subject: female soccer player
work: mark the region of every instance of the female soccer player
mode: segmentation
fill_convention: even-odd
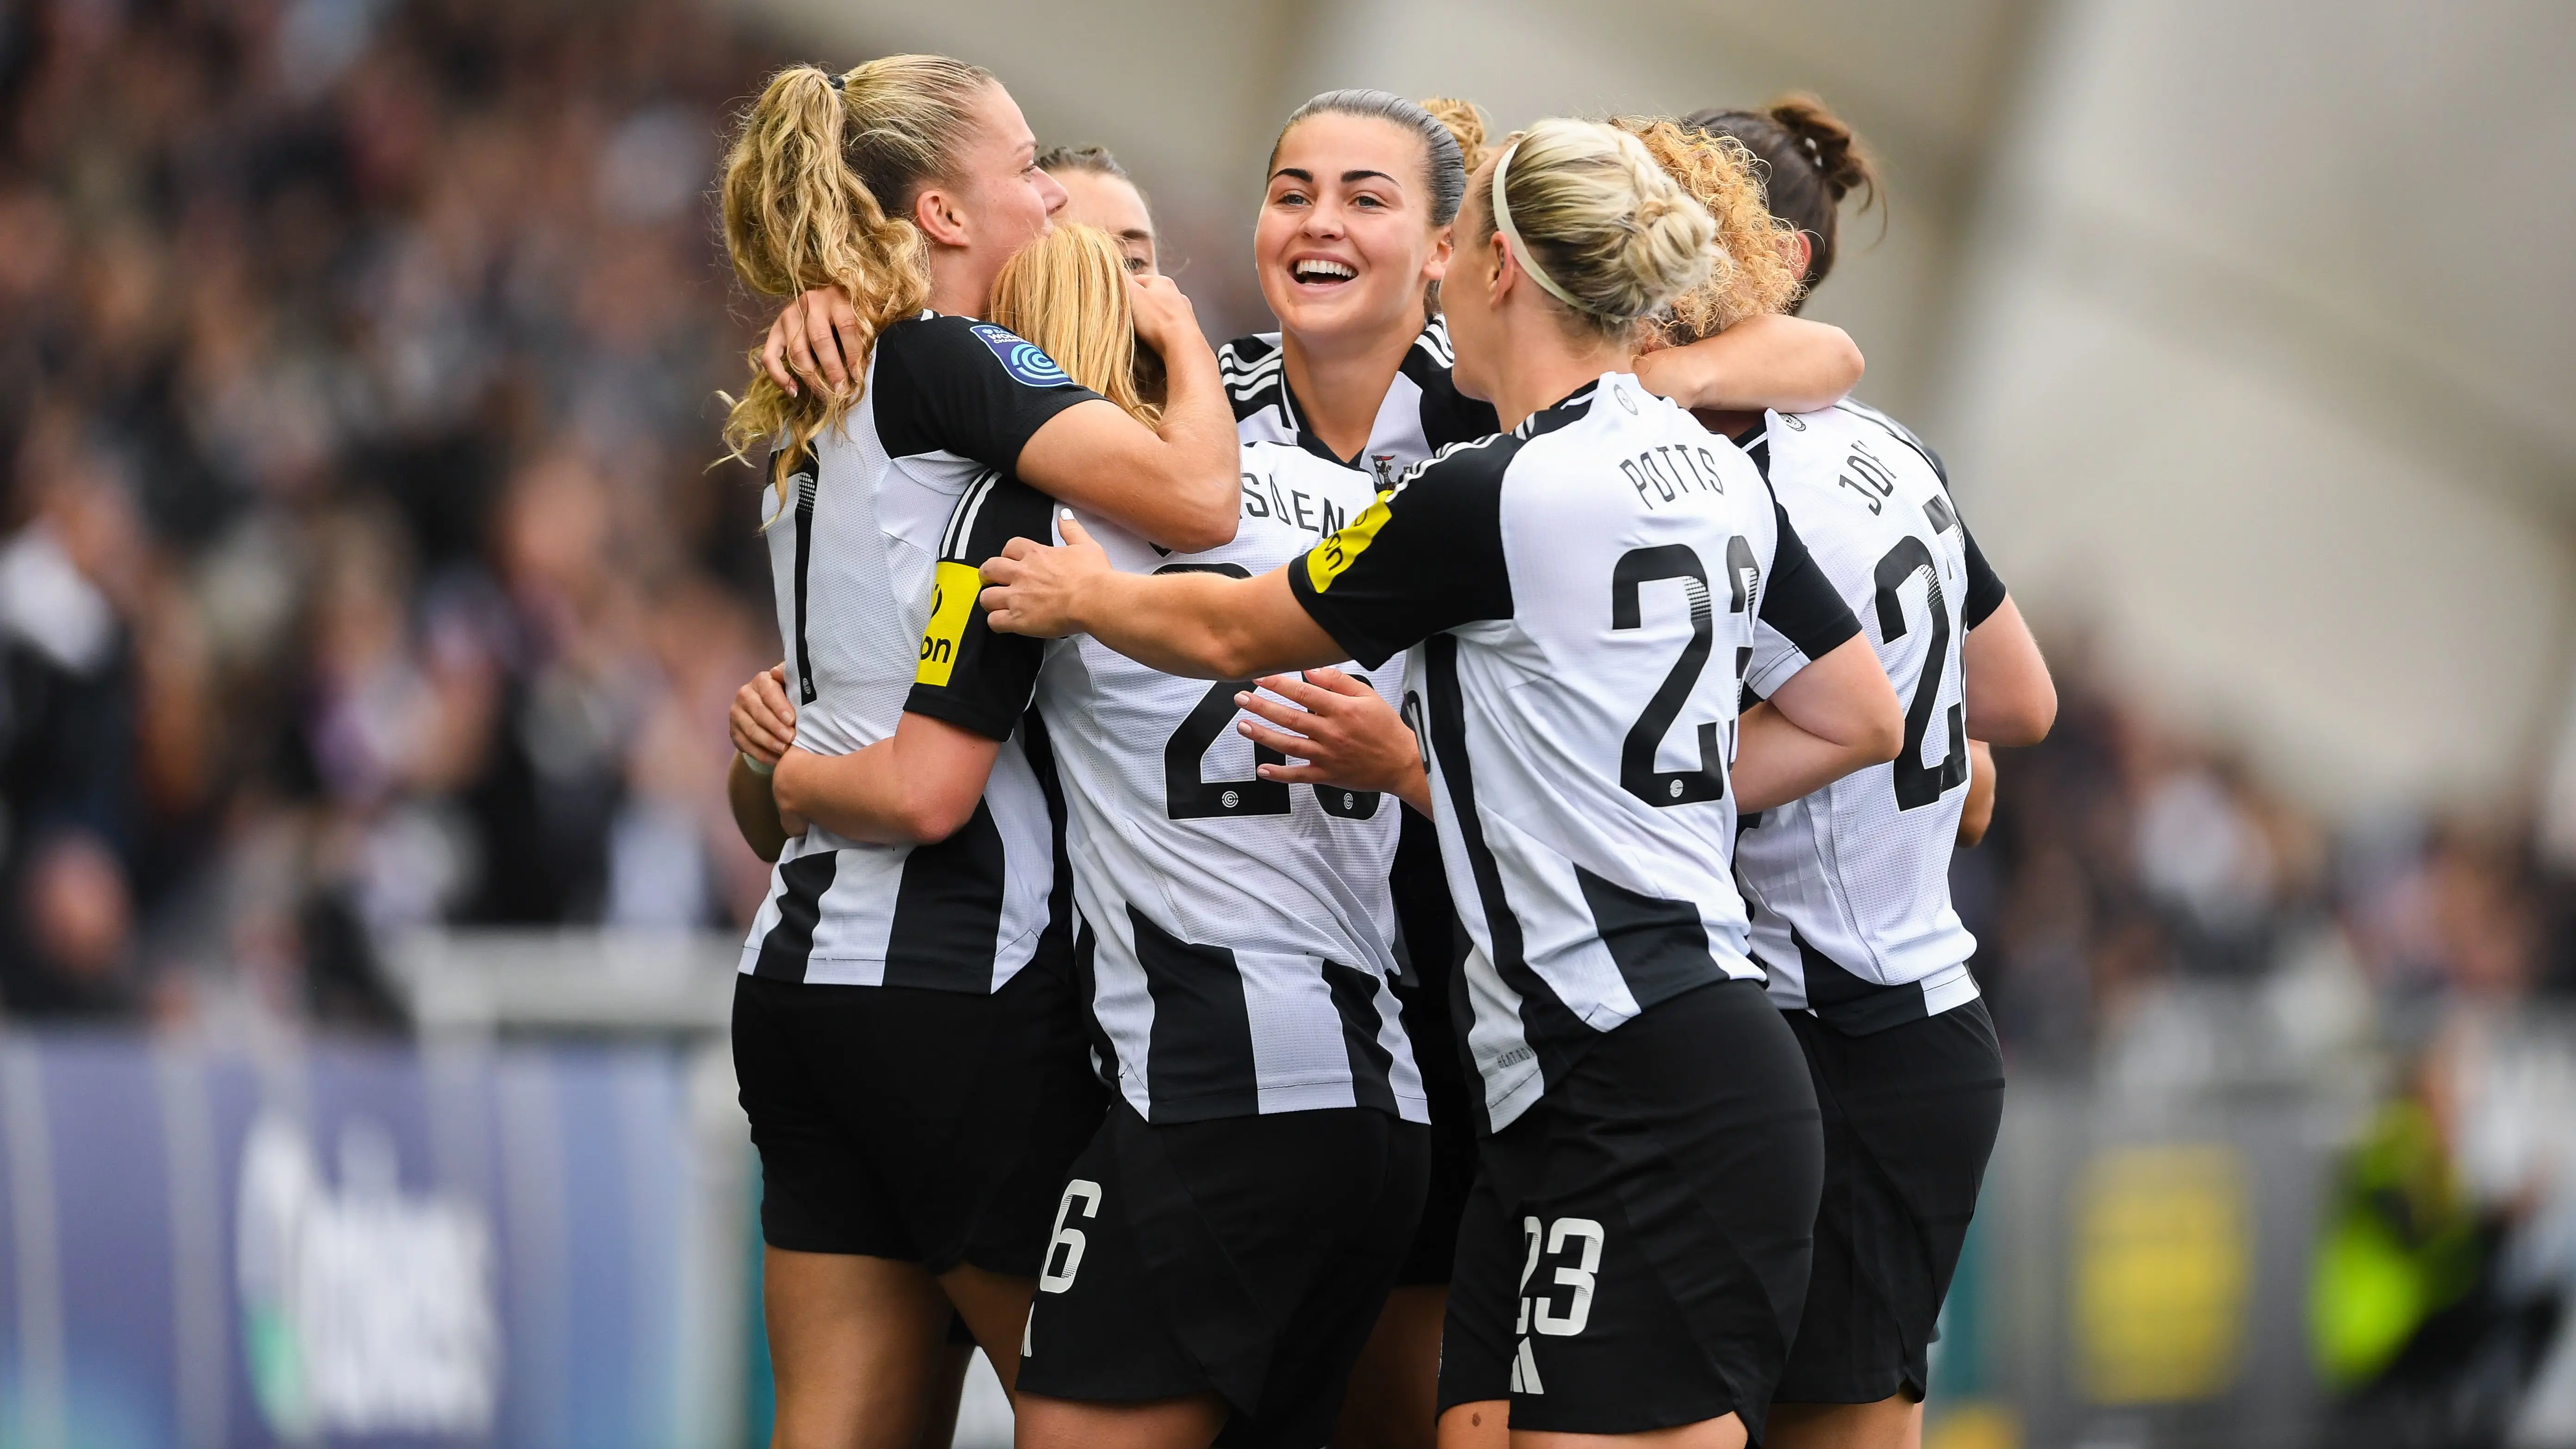
[[[1082,925],[1077,950],[1097,1058],[1118,1099],[1062,1189],[1051,1248],[1022,1343],[1017,1400],[1022,1444],[1206,1445],[1225,1429],[1229,1443],[1315,1445],[1330,1429],[1344,1382],[1393,1280],[1421,1204],[1429,1147],[1422,1087],[1388,990],[1394,923],[1387,881],[1396,842],[1396,806],[1364,792],[1271,784],[1251,772],[1262,753],[1225,730],[1248,680],[1214,685],[1159,673],[1084,640],[1055,644],[991,632],[975,604],[975,566],[1013,538],[1052,538],[1057,503],[996,472],[961,499],[942,546],[941,585],[905,711],[1001,741],[1015,734],[1033,698],[1048,728],[1071,813],[1066,845]],[[1117,247],[1097,229],[1064,225],[1015,256],[995,287],[994,315],[1132,412],[1150,417],[1129,376],[1133,339]],[[1294,449],[1260,444],[1243,449],[1240,532],[1217,549],[1173,552],[1101,519],[1095,531],[1136,572],[1252,576],[1296,557],[1371,503],[1368,477]],[[891,740],[865,749],[803,804],[816,823],[863,835],[894,826],[923,787],[894,773]],[[952,814],[977,782],[949,780]]]
[[[758,370],[726,423],[732,447],[773,446],[773,488],[763,496],[796,737],[767,777],[737,761],[734,800],[780,847],[771,889],[745,946],[733,1020],[737,1073],[763,1170],[764,1292],[783,1444],[912,1446],[925,1376],[953,1303],[1008,1376],[1064,1169],[1099,1119],[1070,996],[1069,940],[1053,896],[1055,846],[1041,737],[1000,740],[898,716],[933,600],[939,540],[958,496],[986,471],[1016,470],[1174,547],[1207,547],[1233,536],[1236,451],[1212,355],[1168,282],[1133,283],[1141,333],[1169,364],[1170,396],[1155,428],[1067,379],[1032,346],[977,318],[1005,260],[1044,228],[1064,193],[1034,165],[1035,144],[1008,93],[984,71],[943,57],[902,55],[834,76],[804,65],[777,73],[741,124],[722,179],[728,250],[744,283],[773,296],[834,284],[855,302],[844,345],[859,365],[853,384],[829,393],[779,386]],[[891,829],[860,837],[806,824],[802,807],[858,749],[894,734],[914,779],[970,771],[980,783],[953,815],[916,808]]]
[[[1636,382],[1635,324],[1708,271],[1713,224],[1629,136],[1589,123],[1550,120],[1511,140],[1469,185],[1460,245],[1443,287],[1461,392],[1494,405],[1509,433],[1442,453],[1299,561],[1252,579],[1124,574],[1068,520],[1060,549],[1016,541],[985,569],[992,627],[1040,635],[1079,633],[1170,672],[1222,679],[1353,656],[1371,665],[1415,644],[1405,694],[1429,759],[1406,793],[1435,815],[1453,895],[1474,944],[1454,999],[1480,1075],[1480,1170],[1462,1230],[1444,1340],[1441,1399],[1466,1433],[1626,1435],[1680,1429],[1663,1442],[1740,1446],[1759,1423],[1796,1319],[1820,1170],[1812,1091],[1787,1029],[1761,995],[1728,865],[1736,810],[1778,804],[1896,751],[1902,723],[1893,692],[1744,457]],[[1734,701],[1748,678],[1773,704],[1739,722]]]
[[[1806,1307],[1773,1410],[1769,1440],[1776,1449],[1895,1449],[1918,1438],[1930,1337],[1956,1263],[2000,1121],[2003,1077],[1999,1047],[1967,962],[1976,945],[1951,906],[1947,871],[1970,793],[1972,736],[2010,745],[2036,743],[2054,719],[2054,689],[2028,629],[1959,515],[1938,457],[1894,419],[1848,400],[1827,411],[1700,413],[1703,424],[1737,438],[1755,458],[1821,571],[1859,618],[1887,679],[1908,705],[1900,754],[1755,818],[1737,841],[1737,874],[1753,907],[1752,948],[1806,1056],[1825,1125],[1825,1183]],[[1727,153],[1749,150],[1768,174],[1768,206],[1790,238],[1804,292],[1831,271],[1840,199],[1876,181],[1848,130],[1817,102],[1800,96],[1761,113],[1715,112],[1692,117],[1697,146],[1666,125],[1658,132],[1667,168],[1701,177],[1732,169]],[[1682,343],[1728,321],[1720,312],[1683,305],[1667,329]]]

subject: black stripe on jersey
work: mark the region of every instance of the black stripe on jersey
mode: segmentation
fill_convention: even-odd
[[[798,857],[779,868],[782,890],[777,921],[765,936],[753,972],[756,977],[802,983],[812,948],[814,932],[819,922],[821,898],[832,886],[837,872],[838,851],[826,850]]]
[[[1119,1059],[1114,1041],[1090,1005],[1097,1001],[1097,933],[1076,907],[1074,914],[1072,968],[1076,1002],[1083,1003],[1082,1013],[1096,1071],[1104,1083],[1115,1084],[1120,1076]]]
[[[1598,932],[1641,1010],[1695,987],[1725,978],[1711,953],[1698,908],[1689,903],[1653,897],[1626,888],[1575,865],[1576,878]]]
[[[1858,1036],[1871,1034],[1929,1016],[1920,982],[1884,986],[1849,972],[1806,940],[1792,925],[1790,938],[1801,959],[1809,1008],[1822,1020],[1846,1035]]]
[[[1422,643],[1428,695],[1426,710],[1434,752],[1464,843],[1493,949],[1491,963],[1504,982],[1523,997],[1520,1013],[1525,1039],[1538,1058],[1544,1087],[1553,1087],[1575,1063],[1575,1046],[1595,1034],[1526,963],[1523,932],[1505,894],[1496,861],[1482,832],[1464,735],[1462,693],[1457,673],[1458,642],[1454,634],[1434,634]],[[1459,1036],[1466,1038],[1472,1025],[1462,971],[1453,977]],[[1477,1096],[1478,1119],[1490,1131],[1486,1097]]]
[[[1349,1062],[1355,1106],[1376,1108],[1392,1115],[1401,1115],[1391,1088],[1392,1057],[1377,1038],[1383,1024],[1378,1004],[1379,978],[1372,972],[1326,960],[1320,967],[1341,1020]]]
[[[817,700],[817,694],[808,642],[808,588],[819,464],[808,457],[808,470],[797,475],[796,538],[793,586],[800,703],[811,704]]]
[[[979,798],[971,819],[955,833],[935,844],[917,845],[905,857],[889,930],[884,975],[885,985],[983,993],[991,989],[1003,907],[1006,872],[1005,846],[987,800]]]
[[[1053,872],[1047,925],[1031,964],[1050,963],[1059,958],[1057,953],[1069,949],[1072,926],[1076,913],[1067,837],[1068,806],[1052,748],[1051,738],[1034,706],[1024,714],[1019,731],[1024,754],[1039,783],[1049,814]],[[1076,999],[1086,1001],[1092,999],[1086,994]]]
[[[1258,1077],[1247,1004],[1239,968],[1230,949],[1182,942],[1130,906],[1128,910],[1137,958],[1154,1005],[1145,1069],[1153,1123],[1258,1115]]]

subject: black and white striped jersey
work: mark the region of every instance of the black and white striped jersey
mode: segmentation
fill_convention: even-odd
[[[1356,458],[1338,458],[1306,428],[1303,411],[1286,378],[1280,333],[1262,333],[1234,339],[1219,349],[1221,373],[1230,395],[1241,441],[1287,444],[1371,473],[1381,489],[1444,446],[1488,436],[1500,430],[1492,405],[1461,395],[1451,376],[1453,354],[1443,320],[1431,318],[1405,355],[1380,407],[1367,444]]]
[[[1425,742],[1444,868],[1474,946],[1452,1000],[1481,1076],[1488,1129],[1512,1122],[1605,1033],[1659,1002],[1706,983],[1760,974],[1746,952],[1747,917],[1730,871],[1736,814],[1729,782],[1741,682],[1767,692],[1857,631],[1745,455],[1627,375],[1607,374],[1502,436],[1445,450],[1289,570],[1292,591],[1322,627],[1365,664],[1414,646],[1405,709]]]
[[[1069,805],[1068,853],[1083,930],[1078,948],[1103,1075],[1148,1122],[1164,1123],[1359,1105],[1427,1122],[1423,1087],[1389,987],[1395,919],[1388,883],[1402,806],[1372,793],[1261,780],[1255,766],[1283,760],[1235,732],[1236,695],[1250,684],[1186,679],[1149,669],[1085,637],[1048,641],[992,633],[980,608],[934,615],[907,708],[999,738],[1034,700],[1048,724]],[[1285,564],[1371,505],[1369,477],[1287,446],[1254,444],[1242,450],[1240,528],[1231,543],[1200,553],[1172,554],[1100,517],[1076,514],[1120,569],[1138,573],[1213,572],[1247,578]],[[943,568],[971,571],[1014,537],[1060,542],[1057,505],[1023,484],[998,481],[962,502]],[[1393,706],[1400,683],[1390,671],[1368,679]]]
[[[1967,963],[1977,944],[1951,905],[1948,872],[1969,779],[1961,649],[1965,634],[1999,608],[2006,590],[1977,549],[1950,498],[1939,459],[1902,425],[1863,405],[1847,402],[1813,414],[1769,414],[1763,437],[1747,445],[1819,567],[1858,619],[1906,710],[1903,748],[1895,761],[1859,770],[1748,823],[1737,844],[1737,873],[1753,909],[1752,950],[1766,968],[1772,997],[1783,1009],[1808,1009],[1847,1032],[1868,1032],[1949,1009],[1979,994]]]
[[[1013,467],[1026,440],[1059,412],[1098,395],[1071,383],[1042,352],[996,325],[929,313],[886,328],[871,353],[863,397],[839,429],[794,462],[785,501],[765,489],[765,522],[799,750],[842,755],[891,736],[911,688],[924,627],[938,606],[940,542],[959,498],[977,478]],[[850,841],[817,826],[786,843],[740,958],[743,973],[807,983],[911,986],[979,993],[997,990],[1036,952],[1055,921],[1053,785],[1029,758],[1044,743],[1019,733],[1003,749],[971,820],[937,845],[909,846]]]

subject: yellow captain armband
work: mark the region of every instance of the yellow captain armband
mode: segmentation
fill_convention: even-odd
[[[972,565],[944,560],[937,565],[933,604],[929,621],[921,641],[915,683],[942,686],[948,685],[962,637],[983,585],[979,570]]]
[[[1334,579],[1347,570],[1372,543],[1376,534],[1390,516],[1388,501],[1393,495],[1391,491],[1380,493],[1373,502],[1344,528],[1320,541],[1306,555],[1306,569],[1311,589],[1320,594],[1327,590]]]

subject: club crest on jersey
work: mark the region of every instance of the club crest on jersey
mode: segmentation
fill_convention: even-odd
[[[1049,388],[1067,385],[1072,381],[1056,362],[1035,344],[1022,339],[1003,327],[988,323],[980,323],[972,326],[973,333],[988,346],[1015,380],[1033,387]]]

